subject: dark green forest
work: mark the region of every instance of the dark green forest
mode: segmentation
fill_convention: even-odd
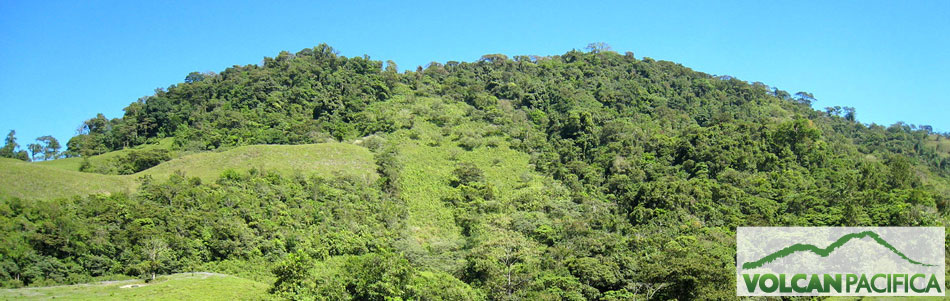
[[[280,299],[441,300],[524,300],[735,299],[735,230],[741,226],[945,226],[950,202],[950,136],[922,126],[899,123],[888,126],[860,123],[860,108],[834,106],[806,92],[791,93],[760,83],[698,72],[676,63],[617,53],[600,46],[553,56],[486,55],[477,61],[436,63],[401,72],[396,64],[363,57],[343,57],[326,44],[294,53],[283,52],[256,65],[235,66],[218,73],[191,73],[181,82],[130,103],[121,118],[108,119],[101,114],[83,123],[81,133],[68,141],[64,156],[89,157],[171,138],[173,152],[207,152],[254,144],[358,143],[374,152],[378,177],[370,179],[349,176],[321,177],[256,169],[226,171],[213,183],[189,176],[186,170],[167,179],[142,177],[137,191],[42,200],[0,197],[0,285],[10,287],[78,283],[111,275],[141,276],[188,271],[216,271],[273,283],[270,292]],[[420,235],[412,191],[443,190],[438,206],[446,209],[452,241]],[[418,149],[452,149],[447,179],[421,183],[411,164],[425,164],[426,157],[410,157],[408,152]],[[115,167],[86,166],[86,171],[119,174],[138,172],[172,158],[167,151],[144,151],[123,157]],[[505,157],[485,157],[510,151],[527,158],[527,167],[510,182],[499,182],[491,171],[506,166]],[[6,156],[27,159],[11,147]]]

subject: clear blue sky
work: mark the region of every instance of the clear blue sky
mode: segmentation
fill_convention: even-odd
[[[232,65],[255,64],[284,50],[294,52],[326,42],[347,56],[370,55],[374,60],[394,60],[403,70],[434,61],[472,61],[487,53],[551,55],[582,48],[590,42],[607,41],[618,52],[633,51],[635,56],[674,61],[702,72],[767,83],[793,93],[802,90],[814,93],[817,107],[836,105],[856,107],[859,121],[890,125],[897,121],[931,125],[940,132],[950,130],[950,1],[656,1],[652,2],[536,1],[476,1],[452,4],[447,1],[416,2],[318,3],[327,1],[18,1],[0,0],[0,132],[16,129],[21,146],[44,134],[52,134],[65,144],[80,123],[100,112],[111,118],[121,116],[123,107],[158,88],[178,83],[191,71],[220,71]]]

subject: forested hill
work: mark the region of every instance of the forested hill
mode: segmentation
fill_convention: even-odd
[[[275,58],[265,58],[261,65],[234,66],[220,73],[191,73],[181,82],[128,105],[122,118],[109,120],[101,115],[84,122],[83,133],[71,139],[67,146],[73,155],[92,155],[145,143],[148,138],[174,137],[178,147],[194,151],[249,144],[299,144],[323,142],[328,138],[344,140],[396,130],[393,125],[365,111],[366,105],[399,95],[411,97],[438,97],[471,105],[476,113],[498,125],[512,122],[496,116],[506,109],[517,115],[525,115],[532,126],[549,139],[565,142],[587,149],[622,141],[616,132],[631,122],[638,132],[684,138],[678,134],[705,129],[729,132],[732,126],[774,127],[793,119],[807,119],[826,141],[854,145],[861,154],[897,153],[944,175],[950,172],[950,148],[944,135],[933,134],[930,127],[899,123],[888,127],[857,123],[854,108],[833,106],[821,111],[810,109],[815,98],[808,92],[789,93],[758,82],[750,83],[727,76],[711,76],[668,61],[638,60],[629,52],[625,55],[594,49],[587,53],[574,50],[558,57],[520,56],[512,58],[499,54],[487,55],[472,63],[450,61],[444,64],[434,62],[413,72],[398,73],[396,63],[374,61],[366,57],[342,58],[327,44],[293,54],[284,51]],[[581,159],[575,152],[558,154],[562,163]],[[511,133],[511,138],[525,141],[523,134]],[[524,151],[541,153],[544,149],[525,147]]]
[[[945,225],[950,194],[950,142],[947,135],[902,123],[886,126],[861,124],[853,108],[812,109],[813,95],[803,92],[793,94],[761,84],[698,72],[675,63],[615,53],[600,46],[550,57],[486,55],[476,62],[431,63],[414,71],[399,72],[396,65],[361,57],[345,58],[325,44],[292,54],[285,51],[259,65],[237,66],[216,73],[190,73],[184,81],[128,105],[124,117],[110,120],[101,115],[84,122],[84,133],[68,141],[70,155],[88,157],[172,137],[173,151],[202,152],[253,144],[308,144],[334,141],[359,145],[374,152],[379,181],[366,181],[347,176],[310,177],[257,170],[225,172],[217,182],[189,180],[187,170],[168,179],[148,179],[132,194],[92,195],[39,203],[7,198],[1,209],[4,231],[0,272],[4,285],[73,282],[101,275],[163,273],[201,269],[235,273],[272,283],[271,292],[281,297],[465,299],[735,299],[735,229],[739,226],[862,226]],[[156,248],[171,255],[163,260],[143,255]]]

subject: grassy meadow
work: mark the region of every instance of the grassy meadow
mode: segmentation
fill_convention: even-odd
[[[187,155],[165,162],[147,170],[131,175],[107,175],[92,173],[79,172],[76,158],[30,163],[12,159],[0,159],[0,195],[25,199],[50,199],[92,194],[131,193],[138,187],[140,178],[146,175],[156,179],[164,179],[173,174],[180,172],[187,177],[197,177],[206,182],[213,182],[226,170],[246,171],[247,169],[256,168],[288,174],[298,173],[328,176],[339,174],[361,177],[371,181],[376,178],[373,154],[367,149],[353,144],[339,143],[323,143],[304,145],[256,145],[237,147],[223,152],[209,152]],[[102,157],[117,156],[118,151],[93,157],[89,160],[102,160]]]

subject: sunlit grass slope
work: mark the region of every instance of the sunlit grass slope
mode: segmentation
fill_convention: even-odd
[[[401,167],[398,184],[400,197],[407,203],[409,236],[417,247],[428,252],[433,265],[446,267],[453,265],[448,254],[461,247],[463,241],[460,229],[457,225],[452,207],[446,200],[460,197],[460,191],[451,184],[454,178],[453,171],[461,164],[472,164],[482,171],[486,182],[495,188],[497,199],[504,202],[541,186],[543,182],[529,162],[530,155],[509,148],[509,142],[502,138],[497,127],[468,116],[468,104],[447,102],[437,98],[411,98],[397,97],[368,109],[371,115],[383,116],[393,121],[395,127],[402,128],[387,137],[397,150],[397,158]]]
[[[127,154],[134,150],[141,151],[154,150],[158,149],[171,150],[174,139],[172,138],[165,138],[157,141],[157,143],[145,144],[134,147],[106,153],[86,158],[93,165],[98,165],[110,160],[114,159]],[[69,158],[37,162],[35,164],[63,169],[73,171],[78,171],[84,159],[77,157]]]
[[[160,277],[149,283],[139,280],[104,282],[74,285],[0,290],[0,300],[47,300],[51,299],[62,300],[261,300],[267,297],[267,284],[227,275],[206,273],[183,273]]]
[[[471,163],[483,171],[487,183],[491,184],[499,194],[500,199],[504,200],[514,196],[518,188],[526,188],[533,184],[541,185],[536,182],[528,163],[529,155],[512,150],[505,146],[495,147],[482,147],[467,151],[456,145],[450,144],[438,146],[427,146],[414,140],[400,145],[399,150],[403,170],[400,179],[402,197],[406,200],[409,207],[409,224],[415,238],[421,241],[431,241],[437,239],[450,239],[457,238],[459,234],[451,209],[447,207],[444,200],[456,196],[459,192],[449,184],[453,178],[453,171],[459,163]]]
[[[373,155],[368,149],[353,144],[337,143],[324,143],[307,145],[258,145],[238,147],[224,152],[211,152],[188,155],[165,162],[150,169],[131,175],[106,175],[68,170],[65,164],[58,166],[50,166],[46,164],[30,163],[9,159],[0,159],[0,196],[16,197],[26,199],[47,199],[101,193],[133,192],[139,184],[138,178],[147,175],[160,180],[178,172],[184,173],[188,177],[198,177],[205,181],[213,182],[226,170],[246,171],[251,168],[256,168],[290,174],[299,172],[308,175],[330,176],[338,174],[362,177],[372,181],[376,176]]]
[[[179,171],[184,172],[187,177],[198,177],[206,181],[215,181],[226,169],[243,170],[254,168],[290,174],[297,172],[322,176],[330,176],[339,174],[363,177],[369,180],[375,179],[375,164],[372,153],[367,149],[356,145],[343,143],[324,143],[305,145],[255,145],[239,147],[223,152],[206,152],[181,157],[164,163],[134,175],[150,175],[156,178],[163,178]]]
[[[117,176],[71,171],[53,167],[35,164],[12,159],[0,159],[0,196],[6,196],[27,199],[47,199],[99,193],[131,192],[135,188],[133,176]]]

